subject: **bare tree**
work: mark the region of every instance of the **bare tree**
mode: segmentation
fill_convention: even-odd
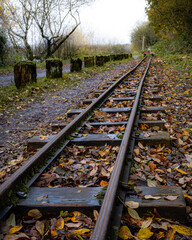
[[[16,0],[18,1],[10,0],[6,0],[3,4],[4,11],[3,18],[4,24],[6,25],[10,39],[14,46],[21,45],[23,44],[25,48],[27,58],[32,60],[34,57],[39,58],[47,58],[57,51],[60,47],[69,37],[77,28],[80,24],[80,19],[78,11],[80,7],[95,0]],[[34,56],[33,51],[33,44],[30,39],[34,36],[39,44],[45,43],[45,49],[36,56]]]

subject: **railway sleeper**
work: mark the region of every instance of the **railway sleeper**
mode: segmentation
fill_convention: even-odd
[[[174,219],[183,223],[186,223],[186,204],[183,195],[182,190],[180,187],[170,186],[163,187],[163,186],[154,187],[138,186],[137,189],[140,190],[139,194],[133,195],[129,195],[131,194],[127,193],[125,198],[125,202],[130,201],[138,202],[139,203],[139,207],[137,210],[138,213],[142,215],[148,211],[153,211],[155,208],[157,211],[161,216],[161,217]],[[163,198],[170,195],[173,196],[177,196],[177,199],[171,201],[165,200],[167,199]],[[146,195],[159,197],[159,199],[149,199],[147,200],[142,197]]]
[[[127,123],[128,122],[124,121],[122,122],[97,122],[89,123],[90,126],[98,127],[101,126],[118,126],[125,125],[126,127]],[[150,127],[158,126],[160,128],[165,130],[165,122],[160,120],[158,121],[139,121],[139,124],[144,124]],[[52,131],[59,129],[57,130],[62,129],[68,125],[66,124],[53,123],[52,126]]]
[[[144,99],[152,101],[158,101],[158,102],[163,100],[161,96],[156,96],[152,97],[145,97]],[[134,100],[134,97],[126,97],[122,98],[113,98],[113,101],[129,101]],[[91,104],[92,102],[96,100],[97,99],[85,99],[84,101],[83,99],[83,104]]]
[[[122,140],[122,133],[121,135],[111,134],[90,134],[86,136],[82,136],[82,134],[77,135],[79,136],[71,140],[72,143],[84,145],[103,145],[107,144],[112,145],[120,145]],[[153,146],[155,145],[162,144],[169,146],[171,145],[171,139],[169,133],[165,132],[160,132],[158,133],[154,133],[147,137],[146,137],[141,134],[138,136],[136,136],[136,141],[139,142]],[[54,136],[55,135],[50,135],[50,136],[43,140],[40,139],[40,136],[35,136],[29,140],[27,145],[28,151],[34,151],[42,147],[50,141]]]
[[[105,112],[106,113],[115,113],[122,112],[129,113],[131,112],[131,108],[102,108],[98,110]],[[146,107],[140,110],[142,111],[140,112],[145,113],[155,113],[160,111],[161,112],[165,112],[166,109],[163,107]],[[84,111],[82,110],[84,109],[72,109],[74,110],[70,110],[67,115],[69,117],[73,116],[71,115],[79,114]]]
[[[70,188],[68,187],[58,188],[40,187],[42,188],[36,187],[31,187],[28,194],[28,198],[24,199],[20,199],[15,211],[22,212],[26,212],[31,209],[35,209],[37,208],[43,213],[49,212],[53,212],[57,214],[62,210],[63,211],[77,210],[82,212],[86,214],[89,214],[93,212],[93,210],[99,210],[101,203],[101,193],[104,194],[103,187],[89,187],[85,188],[79,187]]]

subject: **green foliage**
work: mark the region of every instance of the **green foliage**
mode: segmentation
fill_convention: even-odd
[[[5,31],[2,29],[0,29],[0,62],[1,60],[0,64],[4,64],[5,51],[5,47],[7,42],[7,37],[6,39]]]
[[[155,32],[159,34],[161,37],[166,38],[176,34],[177,35],[181,35],[192,36],[192,0],[184,0],[186,1],[180,0],[147,0],[148,4],[146,11],[148,15],[149,20],[152,24],[154,26]]]
[[[173,54],[187,54],[192,52],[192,42],[191,38],[180,35],[181,36],[176,36],[172,39],[163,39],[156,43],[153,47],[153,49],[157,55],[162,56]]]
[[[149,23],[145,22],[140,25],[137,26],[133,31],[131,35],[131,37],[132,49],[137,51],[141,50],[142,46],[143,36],[145,39],[144,43],[145,41],[144,47],[147,48],[155,44],[159,39],[155,34],[153,28]]]
[[[74,54],[75,57],[78,57],[83,58],[84,56],[97,55],[103,55],[116,54],[120,54],[127,53],[128,51],[128,46],[123,44],[105,44],[103,45],[88,45],[80,46],[76,52]]]

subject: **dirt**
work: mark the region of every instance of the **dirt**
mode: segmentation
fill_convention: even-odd
[[[90,77],[86,79],[82,79],[81,83],[78,85],[64,90],[54,91],[47,93],[43,93],[39,99],[31,99],[27,102],[24,102],[19,105],[16,105],[14,111],[6,111],[0,118],[0,133],[1,131],[0,140],[0,155],[1,159],[0,168],[2,168],[7,162],[21,158],[21,154],[26,151],[27,141],[35,135],[41,135],[46,136],[52,133],[51,127],[52,123],[61,123],[65,122],[66,113],[69,109],[77,107],[81,100],[87,98],[94,91],[100,87],[101,83],[118,77],[122,74],[129,70],[131,65],[132,67],[135,63],[135,59],[133,61],[116,65],[110,70],[101,73],[97,73]],[[13,167],[15,168],[10,170],[10,174],[18,168],[19,168],[20,164]]]

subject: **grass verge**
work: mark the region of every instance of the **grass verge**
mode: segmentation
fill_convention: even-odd
[[[173,55],[167,55],[163,57],[163,59],[167,64],[169,66],[173,68],[178,71],[180,75],[180,79],[183,79],[190,82],[192,81],[192,55],[187,55],[175,54]],[[187,90],[191,93],[190,95],[192,96],[192,88],[190,88]]]

